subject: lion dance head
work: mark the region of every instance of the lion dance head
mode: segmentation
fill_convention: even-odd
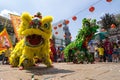
[[[23,13],[21,17],[22,17],[22,22],[20,26],[19,33],[20,35],[24,36],[25,40],[25,44],[28,46],[34,47],[39,46],[45,43],[45,40],[49,40],[52,34],[52,26],[51,28],[52,17],[51,16],[47,16],[42,18],[40,14],[41,13],[36,13],[38,14],[33,17],[29,15],[31,14],[27,13]]]
[[[11,53],[10,58],[10,64],[13,66],[18,66],[23,68],[26,67],[33,66],[35,64],[34,59],[34,57],[37,57],[43,61],[43,63],[49,67],[51,66],[50,53],[50,43],[49,41],[51,37],[52,33],[52,26],[51,21],[52,23],[53,18],[52,16],[48,16],[42,17],[40,12],[39,11],[36,15],[32,16],[29,13],[25,12],[21,15],[21,23],[19,27],[19,37],[23,37],[22,38],[17,44],[14,49]]]

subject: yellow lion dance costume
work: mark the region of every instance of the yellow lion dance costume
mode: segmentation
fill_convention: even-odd
[[[41,14],[40,13],[36,13],[38,14],[34,16],[34,17],[29,14],[30,13],[24,12],[21,17],[22,22],[21,23],[19,27],[20,27],[19,32],[20,36],[24,37],[19,41],[13,50],[10,55],[10,60],[9,58],[11,66],[15,67],[19,66],[18,67],[23,69],[24,68],[25,68],[35,65],[34,57],[37,57],[42,60],[42,62],[46,65],[48,66],[46,67],[51,67],[52,65],[52,63],[50,57],[50,40],[52,33],[52,25],[51,23],[53,19],[52,16],[46,16],[42,18]]]

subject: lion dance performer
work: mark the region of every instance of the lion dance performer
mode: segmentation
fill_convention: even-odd
[[[70,57],[72,57],[75,58],[75,63],[83,63],[85,61],[92,63],[94,62],[92,61],[94,61],[92,56],[88,51],[88,44],[89,42],[97,31],[97,30],[99,27],[96,23],[96,19],[90,19],[84,18],[82,21],[82,28],[79,30],[75,40],[68,45],[64,50],[65,57],[69,62],[69,59],[70,55],[74,55]],[[74,63],[74,60],[72,60],[73,61]],[[79,62],[76,62],[77,61]]]
[[[52,27],[51,23],[53,19],[53,17],[51,16],[46,16],[42,18],[41,13],[37,13],[37,15],[31,16],[29,13],[25,12],[21,15],[21,21],[22,19],[21,23],[19,27],[20,27],[18,31],[19,31],[19,35],[23,37],[17,44],[11,53],[10,58],[10,63],[12,67],[17,67],[18,65],[19,69],[22,69],[27,68],[32,66],[35,65],[34,57],[38,57],[46,66],[47,64],[47,67],[52,67],[52,63],[50,57],[50,40],[52,33]]]

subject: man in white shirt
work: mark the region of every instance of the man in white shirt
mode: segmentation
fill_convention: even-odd
[[[95,48],[92,42],[88,47],[88,50],[91,55],[92,55],[93,59],[94,62],[95,59],[94,58]]]

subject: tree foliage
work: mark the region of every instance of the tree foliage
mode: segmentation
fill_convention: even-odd
[[[116,14],[115,17],[118,23],[120,24],[120,14]]]
[[[117,26],[119,25],[118,22],[113,14],[106,13],[105,15],[101,17],[102,21],[101,19],[101,25],[102,25],[104,29],[108,30],[111,26],[112,24],[116,24],[114,25]]]

